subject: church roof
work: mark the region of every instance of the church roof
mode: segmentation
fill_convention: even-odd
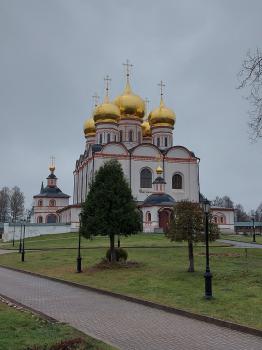
[[[34,198],[39,197],[59,198],[69,198],[70,196],[62,192],[59,188],[55,186],[56,187],[50,187],[46,186],[46,187],[41,189],[41,192],[37,195],[34,196]]]
[[[56,175],[54,173],[50,173],[48,177],[46,178],[49,179],[57,179]]]
[[[164,181],[163,177],[159,176],[154,180],[153,184],[166,184],[165,179]]]
[[[175,204],[175,200],[169,195],[165,193],[156,193],[149,195],[144,201],[142,205],[143,206],[172,206]]]

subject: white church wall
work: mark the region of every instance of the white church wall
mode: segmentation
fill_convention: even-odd
[[[191,156],[190,151],[185,148],[182,146],[175,146],[169,150],[166,155],[166,157],[173,158],[180,158],[185,159],[191,158]]]
[[[162,155],[160,151],[154,146],[150,144],[142,144],[138,146],[133,150],[132,155],[133,157],[137,156],[148,157],[154,157],[158,158],[163,156]]]
[[[220,227],[221,232],[225,232],[232,233],[234,232],[234,209],[228,208],[220,208],[212,207],[211,210],[213,221],[218,224],[219,229]]]
[[[102,154],[122,155],[128,156],[129,154],[126,148],[121,144],[110,143],[106,145],[105,145],[102,150],[101,153]]]
[[[160,207],[144,207],[142,208],[141,208],[143,215],[143,232],[156,232],[159,228],[159,218],[158,211]],[[151,221],[148,221],[147,219],[147,215],[148,211],[151,215]]]
[[[199,198],[198,172],[198,164],[196,163],[177,162],[165,161],[165,182],[166,180],[165,192],[173,197],[177,201],[185,200],[186,199],[192,201],[198,202]],[[172,176],[177,173],[181,174],[183,179],[183,184],[182,189],[172,189]]]

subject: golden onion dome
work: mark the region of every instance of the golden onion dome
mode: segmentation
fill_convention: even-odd
[[[118,107],[113,103],[110,103],[108,96],[106,96],[104,102],[96,107],[94,111],[93,116],[95,124],[100,122],[101,123],[117,123],[120,118],[120,111]]]
[[[131,117],[133,117],[141,119],[144,117],[145,111],[145,104],[143,99],[139,96],[134,94],[129,83],[129,81],[128,80],[124,91],[122,95],[118,96],[114,101],[114,104],[120,109],[120,113],[122,118],[126,116]]]
[[[142,128],[142,133],[143,137],[150,137],[152,136],[151,129],[149,122],[147,120],[143,122],[141,126]]]
[[[165,106],[162,98],[161,97],[160,105],[159,107],[150,112],[148,119],[149,122],[151,127],[153,126],[156,127],[173,127],[175,123],[176,117],[175,113],[170,109]]]
[[[83,130],[85,135],[85,137],[95,136],[96,132],[95,125],[93,117],[86,119],[83,126]]]
[[[161,166],[158,166],[156,170],[156,172],[159,176],[160,175],[163,173],[163,170]]]

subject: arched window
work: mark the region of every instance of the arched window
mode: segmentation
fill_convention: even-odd
[[[110,134],[107,134],[107,143],[110,143]]]
[[[128,134],[129,136],[128,140],[129,138],[129,142],[132,142],[133,140],[133,131],[131,130],[130,129]]]
[[[42,200],[38,200],[38,206],[42,206],[43,205],[43,201]]]
[[[100,136],[99,143],[102,144],[102,134],[100,134]]]
[[[151,213],[150,212],[146,212],[146,222],[151,222]]]
[[[222,215],[220,218],[220,223],[223,224],[224,224],[224,217]]]
[[[183,188],[182,177],[180,174],[174,174],[172,178],[172,189],[181,189]]]
[[[52,199],[52,200],[49,201],[49,206],[53,207],[56,206],[56,201]]]
[[[121,129],[119,133],[120,138],[120,142],[124,141],[123,140],[123,132]]]
[[[114,136],[114,140],[116,143],[117,139],[117,135]]]
[[[168,144],[168,140],[166,136],[165,138],[165,146],[166,148]]]
[[[141,170],[140,177],[140,187],[143,188],[152,188],[152,172],[147,168],[145,168]]]
[[[56,223],[57,221],[57,216],[54,214],[49,214],[46,218],[46,223]]]
[[[159,148],[160,144],[160,138],[158,136],[157,141],[157,145]]]
[[[213,218],[215,224],[216,222],[217,224],[217,217],[216,216]]]
[[[37,223],[43,223],[43,217],[42,216],[38,216],[37,219]]]

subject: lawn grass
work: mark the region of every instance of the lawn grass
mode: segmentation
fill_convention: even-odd
[[[25,241],[25,245],[26,249],[37,249],[39,248],[43,249],[58,248],[76,248],[78,245],[78,233],[66,233],[62,234],[46,235],[36,237],[26,238]],[[147,234],[143,233],[126,237],[121,235],[121,246],[130,247],[130,246],[139,247],[164,247],[185,246],[188,244],[185,242],[171,242],[162,234]],[[84,248],[105,247],[109,247],[109,240],[107,236],[98,236],[90,240],[83,238],[81,245]],[[0,249],[13,248],[12,243],[10,242],[3,243],[3,241],[0,245]],[[15,241],[14,249],[18,249],[19,245],[19,241]],[[224,245],[218,242],[212,242],[211,245]],[[199,245],[203,245],[203,243],[199,243]]]
[[[24,310],[23,311],[12,308],[1,302],[0,303],[0,327],[1,331],[0,344],[0,350],[22,350],[38,346],[37,349],[48,348],[53,345],[62,341],[73,339],[82,338],[84,342],[81,348],[79,345],[79,349],[84,350],[112,350],[114,348],[90,337],[65,324],[53,323],[48,322],[29,312]]]
[[[251,236],[238,235],[234,234],[230,235],[226,234],[222,234],[221,237],[221,239],[224,239],[238,241],[248,243],[253,243],[253,238],[252,234]],[[262,236],[258,235],[256,235],[256,243],[253,244],[262,244]]]
[[[261,329],[262,325],[261,311],[262,251],[258,249],[247,249],[247,257],[245,250],[229,247],[211,247],[210,251],[211,255],[210,262],[213,278],[213,288],[214,300],[206,301],[203,296],[204,292],[205,248],[200,246],[194,248],[196,272],[190,273],[186,272],[188,264],[187,247],[159,248],[128,248],[129,259],[142,263],[138,267],[107,270],[89,269],[105,256],[106,248],[99,248],[82,251],[84,272],[80,274],[75,273],[76,263],[76,250],[37,251],[27,251],[24,264],[20,260],[19,253],[8,254],[0,256],[0,264],[2,264],[68,280],[156,302],[231,321]]]

